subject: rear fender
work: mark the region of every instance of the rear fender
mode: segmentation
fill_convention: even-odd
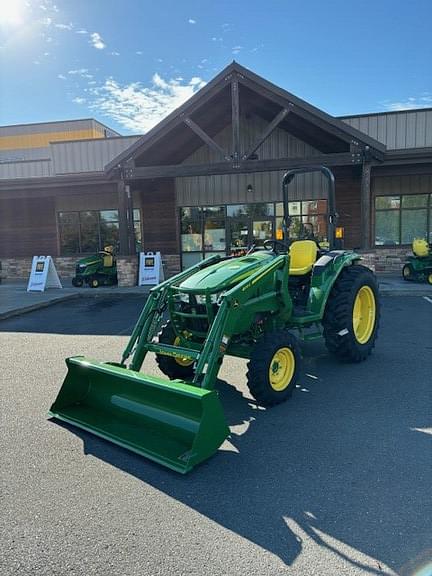
[[[318,260],[314,265],[309,296],[308,307],[308,311],[319,316],[319,319],[322,319],[327,301],[333,287],[343,269],[347,267],[360,262],[361,258],[357,253],[340,250],[333,250],[322,256]]]

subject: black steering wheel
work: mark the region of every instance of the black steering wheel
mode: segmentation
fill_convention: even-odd
[[[264,241],[263,245],[265,249],[269,251],[271,250],[278,254],[282,252],[287,252],[289,248],[289,243],[287,243],[283,241],[275,239],[268,239]]]

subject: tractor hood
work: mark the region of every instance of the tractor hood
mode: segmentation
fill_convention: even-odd
[[[102,261],[102,257],[99,255],[92,255],[86,257],[79,260],[78,260],[77,264],[81,266],[89,266],[91,265],[100,263]]]
[[[235,258],[216,263],[195,273],[180,284],[179,288],[188,291],[203,292],[201,291],[218,292],[228,289],[235,284],[246,278],[274,257],[273,252],[259,251],[243,257]]]

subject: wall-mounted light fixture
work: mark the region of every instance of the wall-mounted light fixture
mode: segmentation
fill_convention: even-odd
[[[250,193],[254,192],[253,191],[253,186],[250,184],[248,184],[247,188],[247,192]]]

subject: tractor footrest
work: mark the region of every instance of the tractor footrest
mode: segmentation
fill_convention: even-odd
[[[179,358],[185,358],[189,359],[194,360],[198,359],[200,352],[195,350],[178,346],[169,345],[167,344],[150,343],[146,346],[148,351],[163,355]]]

